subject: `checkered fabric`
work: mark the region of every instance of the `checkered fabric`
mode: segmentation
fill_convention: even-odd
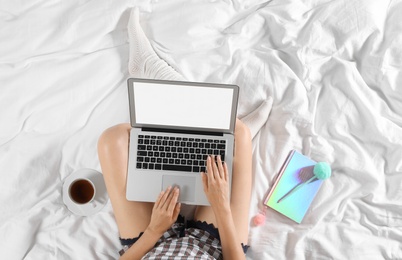
[[[206,231],[195,228],[190,228],[184,229],[183,224],[176,223],[167,231],[164,234],[155,245],[142,259],[153,260],[151,259],[172,260],[189,259],[212,260],[223,259],[221,246],[219,240],[211,235]],[[130,246],[122,251],[126,251]],[[125,252],[121,252],[122,255]]]
[[[192,228],[184,230],[184,236],[181,237],[179,232],[173,229],[169,229],[156,244],[154,248],[145,255],[142,259],[164,259],[168,260],[175,259],[173,260],[188,259],[203,259],[208,260],[223,259],[222,255],[221,246],[219,240],[210,235],[209,233],[203,230]]]

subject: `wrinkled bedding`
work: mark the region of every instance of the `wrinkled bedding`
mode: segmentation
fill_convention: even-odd
[[[265,225],[256,227],[250,222],[250,230],[248,259],[402,259],[402,22],[402,1],[348,0],[286,1],[112,1],[100,0],[38,1],[0,1],[0,259],[117,259],[120,246],[110,200],[97,215],[83,217],[74,215],[63,205],[62,194],[63,180],[76,169],[89,168],[101,171],[96,150],[97,140],[102,131],[115,124],[129,121],[127,91],[129,46],[126,27],[132,7],[139,7],[141,25],[157,54],[190,81],[228,83],[240,85],[239,118],[247,115],[271,96],[274,101],[268,119],[253,139],[253,186],[250,220],[262,209],[262,202],[289,150],[295,149],[317,161],[326,161],[332,165],[333,177],[325,182],[302,223],[298,224],[268,209]]]

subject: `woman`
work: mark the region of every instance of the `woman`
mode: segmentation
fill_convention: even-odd
[[[248,241],[248,222],[252,177],[252,149],[249,129],[238,119],[235,130],[235,149],[232,179],[232,192],[229,200],[229,183],[226,163],[222,162],[219,156],[208,156],[206,173],[201,171],[204,189],[211,206],[197,206],[194,215],[194,220],[189,222],[185,228],[178,220],[181,204],[177,202],[180,190],[170,187],[161,192],[155,203],[128,201],[125,194],[128,155],[129,137],[131,126],[127,124],[117,125],[106,130],[101,136],[98,143],[98,153],[106,185],[113,209],[118,227],[123,250],[120,251],[121,259],[162,259],[244,259]]]

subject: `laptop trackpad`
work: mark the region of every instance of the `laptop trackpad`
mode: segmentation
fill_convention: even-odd
[[[195,188],[196,178],[194,177],[175,176],[169,175],[165,175],[163,176],[162,185],[162,189],[166,191],[166,188],[170,186],[173,187],[178,186],[180,190],[180,192],[179,201],[192,202],[194,202],[195,198]]]

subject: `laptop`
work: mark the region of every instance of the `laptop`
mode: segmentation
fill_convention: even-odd
[[[234,131],[236,120],[239,87],[234,85],[171,81],[129,78],[128,83],[128,89],[131,127],[130,134],[129,154],[126,193],[127,199],[133,201],[155,202],[160,192],[170,186],[173,187],[178,186],[180,190],[179,201],[184,204],[197,205],[210,205],[203,190],[202,178],[200,172],[205,171],[207,155],[219,155],[227,163],[231,189],[232,171],[234,148]]]

